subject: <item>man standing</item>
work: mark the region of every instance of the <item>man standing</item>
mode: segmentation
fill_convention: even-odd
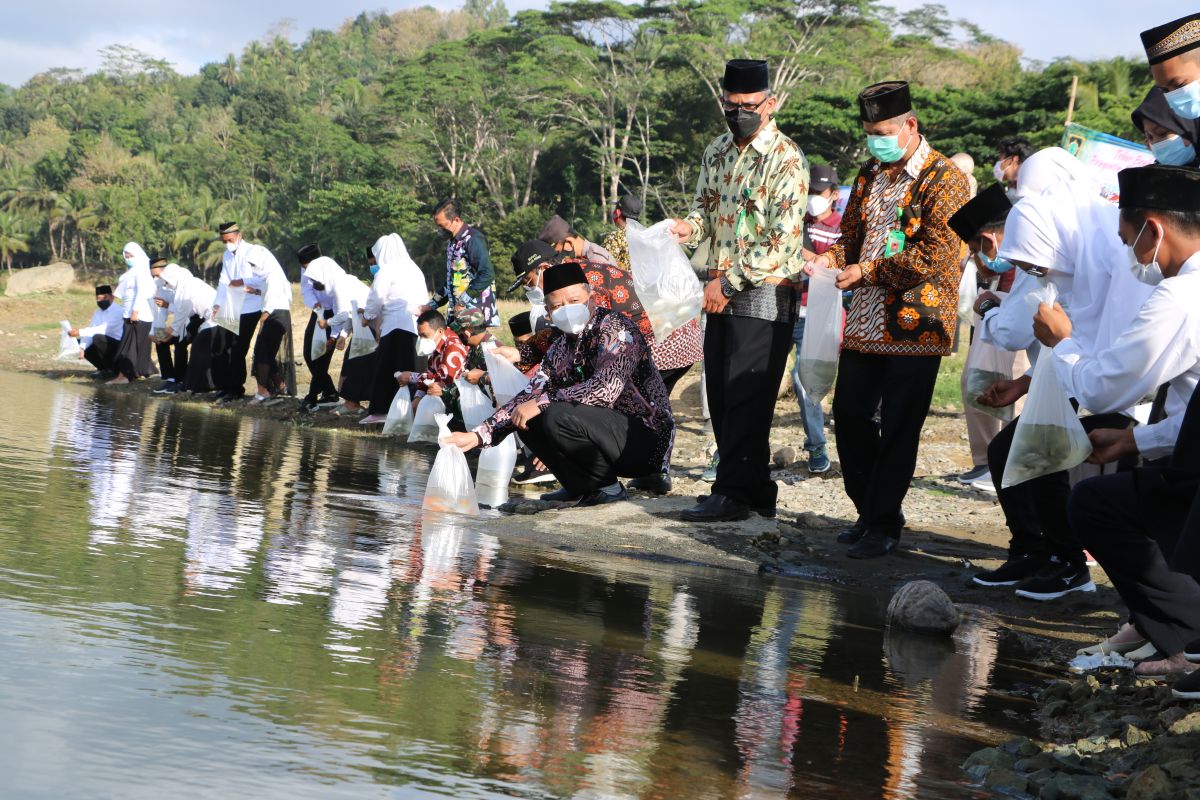
[[[295,376],[290,308],[292,297],[291,285],[280,263],[268,249],[260,245],[254,245],[246,255],[245,263],[249,270],[244,280],[247,293],[247,303],[251,297],[259,299],[261,325],[253,353],[253,372],[257,385],[257,390],[251,404],[271,404],[278,401],[281,395],[295,396]],[[283,358],[279,358],[281,346]]]
[[[615,257],[607,249],[588,240],[580,234],[564,219],[558,215],[554,215],[547,221],[539,235],[539,239],[549,245],[559,254],[567,258],[585,261],[590,263],[617,266]]]
[[[612,220],[615,226],[614,230],[605,235],[602,241],[602,247],[611,254],[615,261],[615,265],[626,271],[631,271],[631,266],[629,260],[626,232],[626,225],[629,220],[639,221],[643,208],[643,202],[634,195],[626,194],[620,198],[612,214]]]
[[[89,326],[81,329],[70,329],[68,335],[79,339],[84,358],[96,368],[98,377],[104,377],[114,371],[116,357],[124,331],[124,320],[121,306],[115,305],[112,287],[108,284],[95,286],[97,311],[93,313]]]
[[[449,302],[447,319],[452,321],[458,308],[481,308],[486,314],[488,327],[499,326],[493,268],[484,235],[462,219],[456,201],[444,200],[436,207],[433,217],[435,224],[450,238],[447,247],[447,272],[444,287],[432,297],[430,303],[421,307],[420,312],[436,310]]]
[[[226,222],[219,225],[218,232],[226,250],[222,257],[222,267],[213,314],[215,320],[230,290],[246,293],[242,306],[238,333],[233,338],[229,333],[219,334],[214,342],[214,374],[221,392],[216,401],[225,402],[241,399],[244,395],[246,376],[246,360],[254,333],[261,317],[263,300],[262,295],[246,291],[248,278],[251,271],[247,261],[252,251],[260,248],[244,240],[237,222]]]
[[[686,521],[705,522],[746,519],[751,511],[774,516],[778,489],[770,477],[770,432],[778,389],[785,369],[795,315],[794,284],[800,273],[809,172],[806,158],[798,146],[778,130],[772,118],[779,101],[770,92],[767,61],[734,60],[727,63],[723,79],[721,105],[729,131],[710,143],[704,154],[692,209],[686,219],[674,221],[672,231],[677,239],[694,246],[706,241],[709,246],[709,269],[703,307],[708,314],[704,342],[707,396],[720,459],[711,495],[682,515]]]
[[[838,268],[837,288],[854,290],[845,331],[833,404],[838,448],[846,490],[859,514],[857,522],[838,537],[839,542],[853,545],[848,555],[855,558],[881,557],[896,548],[904,523],[901,506],[914,473],[921,430],[931,402],[941,357],[951,353],[957,320],[960,240],[948,226],[948,219],[969,199],[967,177],[921,136],[906,82],[894,81],[871,85],[857,99],[872,158],[858,172],[843,219],[841,240],[812,263],[814,268]]]

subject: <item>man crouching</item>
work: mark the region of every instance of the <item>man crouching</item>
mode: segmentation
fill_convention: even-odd
[[[559,480],[563,488],[541,497],[545,500],[576,502],[580,506],[593,506],[627,499],[627,494],[618,477],[637,477],[655,472],[668,465],[676,431],[667,393],[643,335],[626,316],[597,307],[591,302],[591,289],[579,264],[567,263],[550,267],[542,274],[546,308],[554,328],[553,339],[530,386],[471,432],[453,434],[447,441],[464,451],[497,445],[508,435],[519,430],[522,440]]]

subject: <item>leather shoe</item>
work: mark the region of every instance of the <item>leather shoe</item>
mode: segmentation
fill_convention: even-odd
[[[580,495],[574,495],[564,487],[551,492],[540,495],[540,500],[550,502],[576,502],[582,499]]]
[[[850,527],[845,529],[838,534],[837,541],[840,544],[848,544],[853,545],[858,543],[863,538],[866,533],[866,526],[860,521],[855,523]]]
[[[629,489],[642,491],[656,495],[663,495],[669,493],[672,487],[672,480],[669,474],[659,473],[645,476],[631,480],[628,484]]]
[[[723,495],[713,493],[695,506],[682,512],[682,520],[692,522],[705,522],[738,521],[748,519],[751,509],[747,506]]]
[[[847,551],[847,556],[856,559],[866,559],[882,557],[892,552],[898,545],[899,539],[877,531],[868,531],[861,540]]]
[[[628,500],[628,493],[624,486],[618,483],[619,491],[615,493],[610,493],[603,490],[598,490],[586,495],[577,502],[576,507],[590,507]]]
[[[749,506],[751,511],[765,518],[774,519],[777,515],[776,505],[772,505],[759,507]],[[706,494],[696,495],[696,500],[697,504],[704,504],[711,495]]]

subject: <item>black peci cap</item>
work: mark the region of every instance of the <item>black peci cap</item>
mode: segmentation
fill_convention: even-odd
[[[1154,65],[1194,49],[1200,46],[1200,13],[1194,13],[1144,31],[1140,35],[1150,65]]]
[[[764,60],[744,59],[735,59],[727,62],[722,83],[722,89],[729,94],[752,94],[768,91],[770,87],[768,62]]]
[[[542,275],[543,285],[543,291],[548,295],[552,292],[577,284],[588,285],[588,280],[581,266],[575,262],[566,262],[549,267]]]
[[[858,96],[861,121],[871,123],[892,119],[912,110],[912,105],[909,84],[904,81],[886,81],[867,86]]]
[[[948,221],[949,227],[965,242],[975,238],[985,226],[1004,221],[1012,207],[1003,185],[996,183],[981,191],[950,217]]]
[[[310,263],[322,255],[319,245],[315,243],[311,243],[303,246],[296,251],[296,256],[300,264],[304,265]]]
[[[1119,191],[1119,206],[1123,209],[1154,210],[1190,212],[1200,211],[1200,172],[1189,168],[1157,164],[1123,169],[1118,173]]]

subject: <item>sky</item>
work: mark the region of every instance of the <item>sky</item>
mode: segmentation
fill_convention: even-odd
[[[332,29],[364,10],[397,10],[425,5],[446,9],[461,7],[461,0],[407,0],[372,6],[377,0],[259,0],[104,0],[36,0],[18,3],[5,2],[0,38],[0,82],[17,87],[39,72],[58,66],[94,70],[100,64],[99,50],[111,44],[125,44],[172,62],[180,73],[194,73],[204,63],[223,60],[227,53],[239,53],[249,41],[263,38],[286,20],[293,39],[300,40],[312,29]],[[1048,0],[941,0],[953,17],[969,19],[989,33],[1020,46],[1027,57],[1044,62],[1064,55],[1086,59],[1126,56],[1142,57],[1138,32],[1195,11],[1195,0]],[[549,4],[543,0],[506,0],[510,12]],[[928,0],[883,0],[903,10],[919,6]]]

